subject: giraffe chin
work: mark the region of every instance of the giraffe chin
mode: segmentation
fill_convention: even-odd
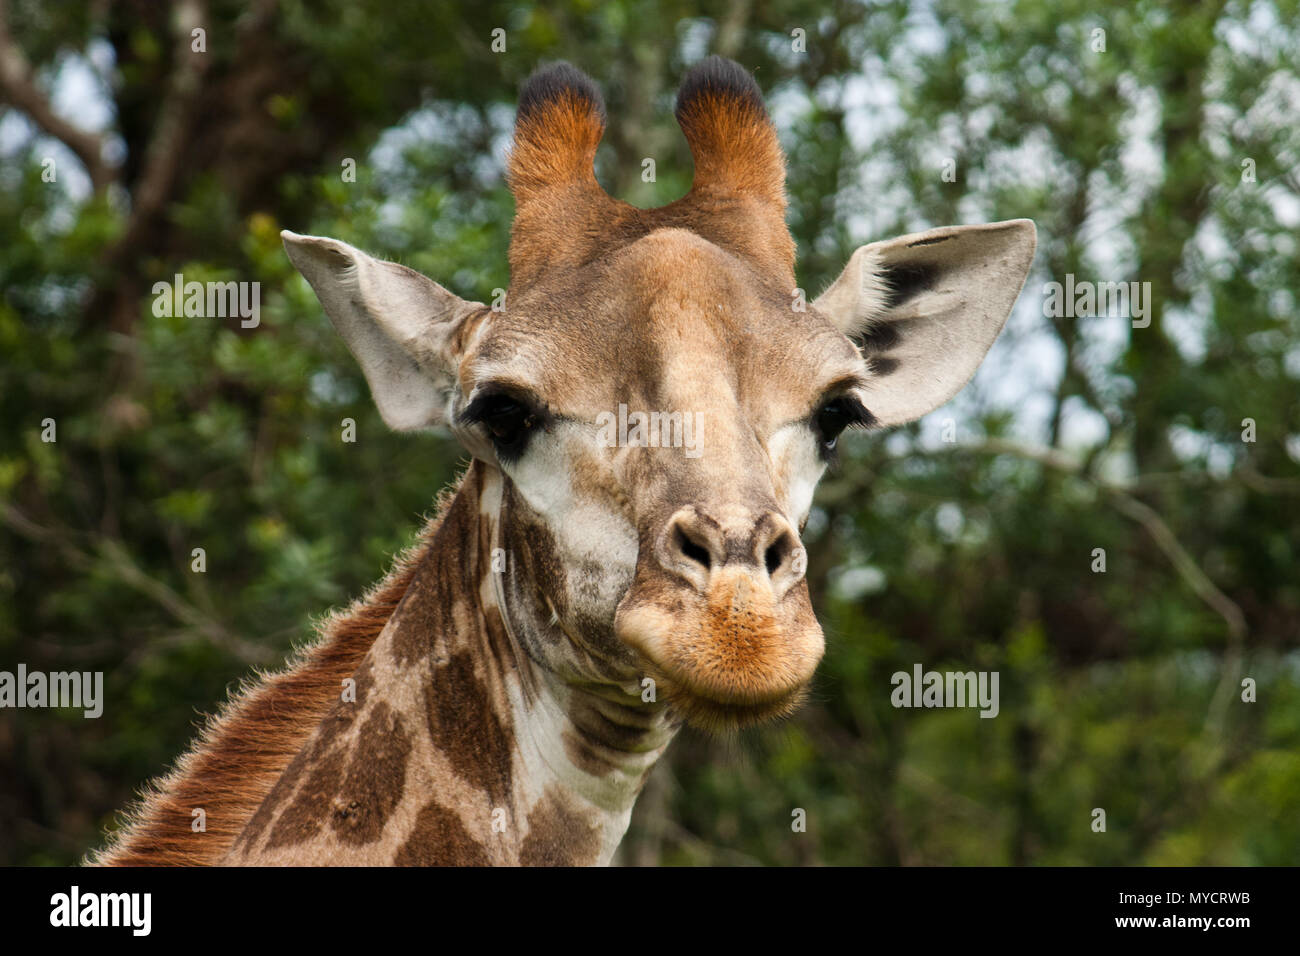
[[[716,700],[673,683],[671,678],[661,675],[656,680],[661,690],[661,695],[673,712],[682,718],[684,722],[695,729],[714,734],[722,734],[789,717],[800,707],[807,695],[807,685],[797,687],[781,697],[758,703],[729,702]],[[652,666],[648,670],[653,677],[654,670]]]

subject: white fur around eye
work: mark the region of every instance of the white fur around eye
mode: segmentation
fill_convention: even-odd
[[[634,573],[638,548],[636,530],[623,511],[611,502],[583,500],[575,491],[570,476],[574,468],[570,456],[583,454],[587,447],[585,438],[572,423],[559,423],[548,432],[534,436],[523,456],[510,466],[509,472],[516,489],[532,509],[544,519],[569,567],[598,564],[610,569],[610,576],[624,583]]]
[[[817,438],[805,422],[795,422],[778,429],[767,442],[773,466],[778,492],[778,502],[796,527],[802,524],[809,512],[816,487],[825,471],[827,465],[819,453]]]

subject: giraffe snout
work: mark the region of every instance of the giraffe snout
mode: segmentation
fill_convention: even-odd
[[[690,504],[673,513],[656,536],[651,555],[642,554],[635,581],[616,613],[615,630],[620,639],[638,652],[648,673],[687,720],[701,727],[718,729],[745,725],[790,712],[799,703],[824,650],[824,637],[812,611],[803,577],[804,555],[793,527],[775,509],[720,509],[712,512]]]

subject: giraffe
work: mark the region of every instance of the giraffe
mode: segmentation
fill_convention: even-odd
[[[396,430],[448,427],[472,461],[415,544],[367,596],[326,621],[317,641],[282,671],[243,687],[169,774],[152,787],[97,863],[114,864],[586,865],[610,862],[649,772],[684,723],[722,734],[796,710],[825,649],[811,606],[800,539],[817,485],[845,430],[909,423],[950,400],[972,376],[1005,322],[1028,274],[1037,238],[1030,220],[938,228],[860,247],[822,295],[806,304],[795,284],[795,245],[785,224],[785,158],[756,82],[737,63],[711,56],[684,76],[674,111],[696,164],[691,191],[668,206],[642,210],[606,195],[592,169],[605,124],[604,102],[589,77],[564,62],[540,69],[522,86],[507,177],[516,202],[504,309],[466,301],[421,274],[328,238],[282,233],[287,252],[358,361],[384,422]],[[207,830],[192,832],[193,808],[205,808]]]

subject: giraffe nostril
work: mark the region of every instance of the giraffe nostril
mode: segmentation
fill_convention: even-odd
[[[665,568],[685,578],[699,591],[707,591],[715,575],[725,567],[734,565],[747,567],[749,573],[763,574],[758,567],[764,568],[766,581],[783,594],[790,584],[800,576],[791,559],[799,549],[799,541],[789,523],[775,510],[765,510],[756,516],[733,517],[728,531],[714,518],[689,504],[674,514],[656,546],[659,560]]]
[[[691,539],[679,524],[676,528],[677,546],[680,553],[689,559],[699,564],[706,570],[711,569],[712,561],[708,549]]]
[[[764,562],[769,577],[773,576],[784,564],[788,555],[797,548],[797,538],[787,529],[782,529],[764,551]]]
[[[780,566],[783,559],[783,551],[776,543],[765,550],[765,564],[767,572],[769,576],[774,574]]]

